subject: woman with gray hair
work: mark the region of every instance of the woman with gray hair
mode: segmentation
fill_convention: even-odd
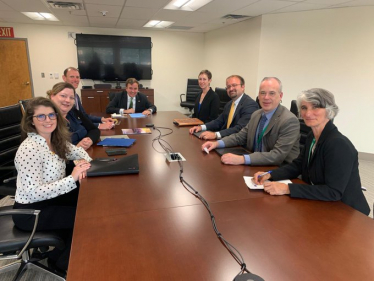
[[[305,147],[298,157],[291,163],[264,175],[261,175],[265,172],[259,172],[254,175],[254,183],[264,185],[264,191],[272,195],[277,195],[290,194],[291,197],[327,201],[340,201],[367,215],[370,213],[370,208],[362,192],[358,166],[358,155],[357,151],[349,139],[340,133],[337,128],[331,121],[338,114],[338,107],[335,103],[334,95],[325,89],[315,88],[302,92],[297,99],[297,103],[301,118],[303,118],[306,125],[312,128],[312,132],[307,135]],[[266,181],[270,179],[276,181],[289,178],[297,178],[300,174],[305,184],[285,184],[276,182]]]

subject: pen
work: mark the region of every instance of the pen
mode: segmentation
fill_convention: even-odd
[[[266,171],[268,172],[263,173],[258,176],[258,179],[268,174],[271,174],[272,171]]]

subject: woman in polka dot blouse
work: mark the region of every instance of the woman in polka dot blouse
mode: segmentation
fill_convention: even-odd
[[[68,260],[76,210],[77,194],[78,196],[77,182],[84,178],[92,160],[82,147],[77,147],[70,143],[70,134],[66,126],[66,122],[57,106],[50,99],[40,97],[29,100],[21,124],[22,131],[27,134],[27,138],[22,142],[16,154],[15,163],[18,173],[14,209],[34,209],[41,210],[37,230],[56,230],[66,242],[66,248],[61,250],[55,248],[49,255],[49,265],[67,270]],[[20,215],[13,217],[15,225],[22,230],[31,231],[34,223],[34,216]],[[69,160],[76,160],[77,164],[70,175],[65,174],[66,162]]]

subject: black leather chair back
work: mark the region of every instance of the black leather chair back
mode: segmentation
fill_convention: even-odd
[[[221,88],[217,87],[216,86],[215,91],[219,97],[220,101],[219,113],[222,113],[223,111],[223,109],[227,102],[228,102],[232,99],[228,96],[227,91],[225,88]]]
[[[310,131],[311,133],[311,128],[306,125],[303,119],[299,119],[300,125],[300,139],[299,143],[300,147],[300,151],[302,151],[302,150],[305,145],[306,139]]]
[[[291,103],[290,111],[295,114],[295,116],[299,118],[299,114],[297,106],[296,100],[292,100]]]
[[[202,91],[198,83],[198,79],[188,79],[187,83],[187,87],[186,94],[182,94],[180,97],[181,101],[180,106],[183,107],[189,108],[189,109],[191,112],[194,107],[195,103],[197,97],[201,92]],[[185,101],[182,101],[182,95],[185,95]]]
[[[10,166],[14,166],[14,158],[18,148],[21,142],[21,131],[20,124],[22,119],[22,115],[20,106],[21,105],[18,104],[14,105],[0,108],[0,167]],[[12,177],[16,175],[14,170],[1,170],[0,177],[0,195],[1,193],[1,185],[3,185],[3,180]],[[10,193],[5,195],[11,195]]]
[[[25,112],[25,111],[27,104],[31,99],[27,99],[25,100],[19,100],[19,102],[22,113],[23,115]]]

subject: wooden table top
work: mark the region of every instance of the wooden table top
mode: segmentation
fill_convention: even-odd
[[[135,135],[136,143],[128,149],[128,155],[138,153],[140,170],[139,175],[88,178],[82,182],[79,198],[68,277],[68,281],[77,280],[232,280],[241,269],[216,237],[207,211],[200,201],[188,192],[179,181],[179,167],[177,163],[168,163],[163,155],[154,151],[151,145],[152,139],[158,135],[154,132],[150,135]],[[173,118],[183,118],[182,114],[175,112],[159,112],[154,116],[143,119],[123,120],[119,127],[126,128],[145,127],[145,123],[153,123],[157,126],[173,128],[173,134],[164,138],[172,145],[174,151],[179,152],[188,160],[184,164],[184,178],[207,199],[216,218],[218,228],[225,238],[241,252],[249,270],[267,280],[372,280],[374,273],[372,262],[374,258],[374,225],[371,219],[340,202],[329,202],[295,199],[285,196],[271,196],[261,191],[250,191],[245,184],[242,176],[251,176],[256,171],[269,169],[269,167],[229,166],[221,164],[218,154],[212,152],[208,155],[200,151],[202,141],[188,134],[188,128],[179,128],[172,124]],[[88,151],[92,157],[106,157],[103,147],[96,146]],[[120,134],[119,128],[105,134]]]

